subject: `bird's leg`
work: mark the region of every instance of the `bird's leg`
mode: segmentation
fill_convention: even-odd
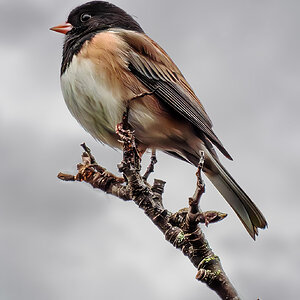
[[[150,161],[150,163],[147,168],[145,173],[142,178],[143,178],[144,181],[147,181],[148,178],[151,173],[154,172],[154,166],[157,162],[156,153],[156,149],[152,149],[152,153]]]
[[[128,141],[132,139],[131,136],[133,132],[130,125],[129,126],[128,119],[129,111],[129,107],[128,104],[126,110],[123,114],[122,118],[122,122],[117,124],[115,129],[116,133],[120,136],[121,140],[119,141],[122,143],[124,143],[124,141]]]
[[[156,89],[152,90],[154,91],[146,92],[138,94],[131,98],[131,100],[135,100],[141,98],[145,96],[151,95],[155,93]]]

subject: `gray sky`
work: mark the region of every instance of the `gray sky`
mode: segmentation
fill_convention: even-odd
[[[196,271],[186,258],[166,242],[160,233],[134,204],[126,203],[95,190],[84,184],[64,183],[57,180],[56,176],[59,171],[74,173],[81,154],[80,143],[85,141],[92,149],[99,162],[110,170],[116,172],[116,164],[121,160],[121,154],[93,140],[73,119],[65,106],[60,90],[59,73],[63,36],[52,32],[47,29],[65,21],[70,10],[82,2],[77,1],[39,0],[7,1],[0,0],[1,71],[0,124],[2,168],[0,184],[0,300],[37,300],[156,299],[217,299],[216,295],[194,279]],[[229,213],[228,218],[219,224],[210,226],[205,232],[216,254],[220,256],[225,270],[243,299],[297,299],[299,294],[299,266],[300,231],[298,221],[300,206],[298,187],[300,160],[299,112],[300,80],[299,1],[239,1],[235,0],[195,1],[120,0],[113,2],[136,17],[146,32],[164,48],[177,64],[205,106],[214,124],[215,132],[233,157],[233,162],[222,160],[232,174],[264,213],[269,223],[269,229],[260,232],[257,242],[253,242],[229,206],[209,183],[201,204],[203,209],[214,209]],[[187,205],[187,198],[193,193],[195,182],[193,167],[161,153],[154,177],[166,180],[165,206],[174,211]]]

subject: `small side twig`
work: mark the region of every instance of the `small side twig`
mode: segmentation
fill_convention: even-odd
[[[97,164],[95,157],[92,155],[91,150],[87,147],[85,143],[82,143],[81,146],[87,154],[87,157],[89,157],[91,165],[92,164]]]
[[[131,200],[131,195],[129,190],[124,184],[124,178],[118,177],[113,174],[109,172],[104,168],[100,166],[96,163],[92,163],[92,161],[95,161],[89,149],[89,152],[84,152],[82,155],[82,163],[78,164],[77,167],[78,173],[75,175],[66,174],[61,172],[56,176],[63,181],[72,181],[87,182],[95,188],[100,189],[107,193],[118,197],[126,201]]]
[[[145,173],[142,178],[143,178],[143,180],[147,181],[148,178],[151,173],[154,172],[154,166],[157,162],[156,151],[155,149],[152,149],[152,154],[150,159],[150,163],[147,168]]]

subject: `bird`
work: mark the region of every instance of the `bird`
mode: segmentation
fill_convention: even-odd
[[[200,158],[200,152],[204,153],[205,160],[203,169],[204,173],[233,209],[254,241],[259,229],[267,228],[267,221],[261,212],[221,163],[215,147],[226,157],[232,161],[232,158],[212,129],[212,122],[202,104],[177,66],[163,49],[147,35],[135,19],[121,8],[107,1],[91,1],[74,8],[70,13],[66,22],[50,29],[65,35],[60,76],[62,93],[67,106],[71,113],[84,129],[96,139],[112,147],[122,149],[115,127],[122,121],[123,113],[128,111],[128,123],[134,132],[137,143],[138,151],[141,156],[147,149],[160,150],[197,166]]]

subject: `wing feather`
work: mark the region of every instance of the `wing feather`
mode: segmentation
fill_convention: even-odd
[[[212,123],[203,106],[178,68],[163,49],[146,35],[141,33],[119,29],[118,33],[128,45],[127,57],[130,71],[151,91],[154,93],[157,98],[171,108],[177,113],[193,124],[195,128],[199,130],[228,158],[232,159],[212,129]]]

